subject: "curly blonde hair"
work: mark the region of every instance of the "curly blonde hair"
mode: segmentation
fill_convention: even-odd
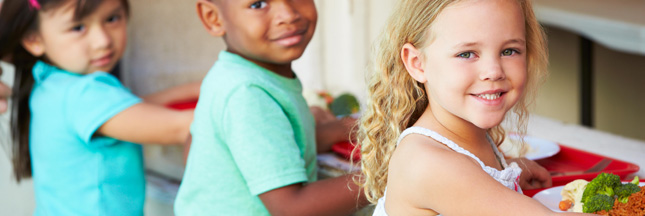
[[[416,47],[423,48],[431,42],[432,32],[428,30],[441,11],[448,6],[461,0],[400,0],[388,20],[385,27],[373,47],[370,68],[367,75],[368,79],[368,97],[366,110],[359,121],[358,142],[361,146],[361,166],[363,175],[356,182],[361,185],[368,200],[373,203],[383,196],[388,176],[388,165],[398,138],[401,132],[415,123],[428,105],[428,100],[423,85],[412,78],[406,70],[400,55],[401,50],[404,44],[409,43]],[[512,109],[517,122],[516,129],[519,133],[525,133],[528,119],[528,109],[534,100],[538,87],[546,77],[548,57],[544,33],[532,10],[531,0],[517,0],[521,7],[525,18],[527,49],[527,69],[528,73],[526,88],[517,104]],[[504,129],[499,125],[487,131],[497,146],[503,142],[505,135]]]

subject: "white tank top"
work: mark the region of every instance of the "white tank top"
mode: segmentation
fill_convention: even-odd
[[[472,158],[478,162],[484,171],[500,183],[510,189],[522,193],[522,191],[519,185],[519,177],[522,171],[515,162],[508,165],[496,146],[492,141],[490,137],[487,138],[492,147],[497,158],[501,163],[504,169],[500,171],[492,167],[487,166],[478,158],[475,155],[464,149],[452,141],[446,138],[434,131],[421,127],[410,127],[403,131],[397,142],[397,146],[404,137],[410,134],[419,134],[427,136],[442,143],[456,152],[463,154]],[[384,206],[387,194],[384,192],[384,196],[379,199],[374,211],[373,216],[387,216]]]

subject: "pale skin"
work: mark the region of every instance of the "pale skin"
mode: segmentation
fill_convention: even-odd
[[[243,0],[197,0],[197,12],[203,25],[210,34],[217,37],[223,37],[227,45],[227,51],[237,54],[281,76],[292,78],[291,62],[301,56],[313,34],[317,17],[316,9],[312,0],[294,1],[283,0],[267,1]],[[299,183],[286,186],[269,191],[259,195],[261,201],[272,215],[347,215],[366,205],[367,201],[357,185],[353,183],[351,174],[340,177],[322,180],[307,184]]]
[[[40,11],[40,27],[37,32],[26,35],[22,41],[23,47],[33,55],[39,57],[43,57],[48,63],[71,72],[81,74],[88,74],[100,71],[110,71],[116,64],[123,54],[126,43],[126,22],[127,18],[124,8],[118,0],[104,0],[95,11],[80,20],[74,20],[73,15],[75,2],[71,1],[58,8]],[[193,111],[175,111],[162,106],[166,103],[196,98],[199,93],[199,82],[183,85],[144,97],[144,102],[132,106],[117,114],[100,126],[94,136],[106,136],[121,140],[143,144],[177,145],[185,142],[189,133],[189,126],[192,121]]]
[[[430,129],[439,133],[475,155],[487,166],[500,170],[502,166],[495,156],[493,149],[486,139],[486,130],[499,124],[508,110],[516,103],[522,93],[526,79],[526,49],[524,21],[521,9],[517,2],[509,0],[471,0],[453,4],[444,9],[432,25],[433,40],[425,49],[419,49],[407,43],[401,50],[401,56],[408,72],[413,78],[424,85],[428,93],[429,105],[418,121],[413,125]],[[389,215],[487,215],[567,215],[575,213],[555,213],[537,201],[507,188],[488,175],[474,159],[454,151],[440,142],[422,135],[413,134],[404,138],[396,149],[390,161],[385,208]],[[528,169],[535,168],[536,164],[528,162]]]

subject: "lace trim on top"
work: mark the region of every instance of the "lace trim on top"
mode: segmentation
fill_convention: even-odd
[[[404,137],[410,134],[421,134],[432,138],[444,144],[456,152],[469,156],[478,162],[484,171],[496,180],[508,188],[521,193],[523,192],[519,186],[519,177],[522,171],[522,169],[514,162],[508,165],[496,146],[494,144],[491,138],[488,135],[487,138],[492,147],[497,158],[501,163],[504,169],[500,171],[492,167],[486,165],[476,156],[465,149],[464,149],[452,141],[434,131],[421,127],[410,127],[402,132],[397,141],[397,146]]]

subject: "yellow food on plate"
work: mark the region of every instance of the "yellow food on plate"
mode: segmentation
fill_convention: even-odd
[[[577,212],[581,213],[583,211],[582,206],[581,200],[588,181],[582,179],[578,179],[571,182],[565,185],[561,192],[562,200],[559,206],[560,210],[567,211]],[[568,202],[572,205],[563,204]]]

